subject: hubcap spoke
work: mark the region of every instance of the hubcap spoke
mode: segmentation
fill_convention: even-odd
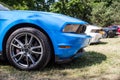
[[[27,66],[30,66],[28,56],[26,54],[26,58]]]
[[[22,47],[13,43],[11,43],[11,45],[19,49],[23,48]]]
[[[32,53],[37,54],[42,54],[42,52],[33,51],[32,49]]]
[[[28,44],[31,45],[32,44],[33,36],[31,36],[31,37]]]
[[[33,46],[35,47],[31,47],[31,52],[37,54],[42,54],[42,51],[35,51],[35,49],[41,49],[43,47],[41,46]]]
[[[18,63],[23,57],[23,56],[22,54],[16,62]]]
[[[28,54],[28,56],[33,64],[35,64],[34,57],[33,59],[32,55]]]
[[[14,58],[15,58],[20,55],[22,55],[26,52],[21,52],[17,53],[18,54],[11,56]]]
[[[22,47],[25,45],[19,40],[15,38],[14,40]]]
[[[31,47],[32,51],[34,49],[41,49],[41,46],[35,46]]]
[[[25,44],[28,44],[28,41],[27,34],[25,34]]]

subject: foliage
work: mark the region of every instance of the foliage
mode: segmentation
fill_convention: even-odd
[[[65,0],[61,1],[63,0],[60,1],[55,3],[50,7],[50,11],[64,14],[74,17],[89,21],[90,20],[89,17],[90,16],[91,10],[90,6],[88,5],[86,0],[73,0],[67,1],[69,0]]]
[[[108,24],[110,23],[107,21],[111,21],[110,20],[111,11],[106,9],[108,8],[104,5],[106,5],[106,2],[100,2],[98,3],[93,3],[92,6],[92,11],[91,15],[92,13],[91,19],[92,23],[97,24],[101,26]]]
[[[3,2],[8,5],[14,8],[15,9],[19,9],[24,10],[25,9],[29,9],[28,2],[27,0],[18,0],[20,1],[16,0],[7,0],[7,4],[5,0],[0,0],[2,2]],[[31,1],[30,0],[30,2],[31,2]]]
[[[28,10],[26,9],[33,10],[40,10],[49,11],[49,6],[54,2],[56,1],[54,0],[7,0],[7,4],[5,0],[0,0],[0,2],[3,2],[8,5],[14,8],[15,9],[16,9],[20,10],[18,9],[23,10]]]
[[[114,2],[113,3],[110,7],[111,14],[110,17],[112,20],[113,21],[112,24],[120,24],[120,17],[119,19],[120,15],[120,4],[116,1]]]
[[[101,26],[108,26],[114,24],[120,24],[120,19],[118,17],[120,16],[119,11],[120,13],[119,8],[120,10],[120,5],[117,0],[116,1],[108,0],[105,1],[105,0],[101,1],[100,3],[100,1],[98,2],[94,1],[96,2],[92,2],[90,3],[92,8],[92,13],[90,14],[92,14],[91,18],[91,22],[95,24],[97,24]]]

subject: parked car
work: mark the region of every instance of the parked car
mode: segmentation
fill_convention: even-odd
[[[42,69],[48,64],[51,59],[53,59],[57,62],[69,61],[70,60],[80,56],[83,52],[84,54],[84,46],[85,48],[89,44],[91,37],[85,34],[84,34],[86,27],[87,22],[77,19],[60,14],[52,13],[48,12],[34,11],[26,11],[10,10],[6,7],[0,4],[0,28],[1,26],[0,33],[0,51],[1,51],[0,55],[2,56],[10,62],[13,66],[22,70],[33,70],[38,68]]]
[[[91,36],[92,38],[90,42],[91,43],[99,43],[101,38],[102,38],[102,36],[104,33],[104,31],[102,31],[102,28],[94,25],[87,25],[87,28],[85,32],[86,34]]]
[[[109,27],[114,28],[116,29],[116,35],[120,35],[120,25],[113,25]]]
[[[120,35],[120,27],[118,27],[117,34]]]
[[[105,35],[102,37],[106,38],[109,37],[107,38],[112,38],[116,36],[117,36],[117,31],[118,29],[114,27],[106,27],[102,29],[105,31]]]

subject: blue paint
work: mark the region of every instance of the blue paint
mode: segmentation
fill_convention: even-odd
[[[5,36],[8,31],[9,30],[14,26],[18,24],[25,23],[29,23],[34,24],[40,27],[41,28],[47,33],[51,40],[54,48],[55,55],[61,58],[68,58],[76,54],[77,51],[82,48],[86,47],[89,43],[89,41],[91,37],[84,34],[65,33],[62,32],[62,31],[68,23],[69,24],[88,24],[88,23],[78,19],[67,16],[60,14],[52,13],[48,12],[28,11],[19,11],[15,10],[17,11],[0,11],[0,51],[3,51],[3,46],[2,48],[3,40]],[[61,46],[71,46],[71,48],[66,48],[68,49],[58,47]]]

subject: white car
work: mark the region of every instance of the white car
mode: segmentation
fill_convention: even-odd
[[[92,38],[90,42],[91,43],[96,43],[100,42],[100,38],[101,40],[102,36],[104,33],[102,30],[102,28],[94,25],[87,25],[87,28],[85,32],[86,34],[91,36]]]

